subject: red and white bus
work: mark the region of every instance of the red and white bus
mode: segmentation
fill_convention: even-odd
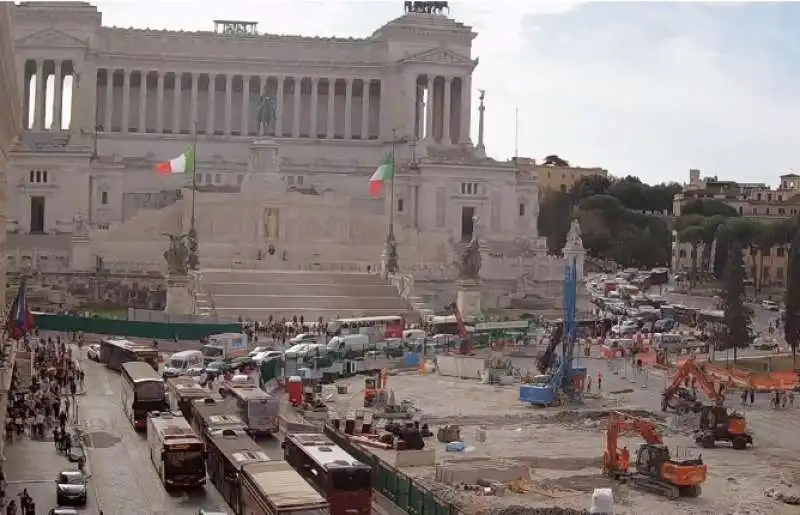
[[[100,355],[100,362],[104,363],[107,367],[113,370],[121,370],[122,364],[134,361],[139,361],[148,363],[154,370],[158,369],[159,354],[157,349],[149,345],[138,344],[124,339],[116,338],[101,338]]]
[[[147,437],[151,460],[162,482],[168,490],[183,488],[200,488],[206,484],[205,444],[195,433],[188,423],[179,412],[149,412],[148,417]]]
[[[284,459],[323,495],[329,503],[331,515],[369,515],[371,511],[371,468],[366,464],[359,462],[321,433],[289,433],[283,443]]]
[[[326,328],[327,335],[346,334],[359,334],[361,328],[370,327],[381,327],[384,338],[401,338],[403,330],[405,329],[405,319],[401,316],[375,316],[373,317],[345,318],[330,320]]]

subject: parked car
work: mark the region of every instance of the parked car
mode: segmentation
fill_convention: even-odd
[[[57,505],[73,505],[84,506],[87,501],[87,480],[85,474],[78,470],[66,470],[60,472],[56,480],[57,488]]]
[[[100,357],[100,344],[90,344],[87,348],[87,355],[88,359],[95,361],[99,361]]]
[[[771,300],[763,300],[761,303],[761,307],[764,309],[771,311],[775,311],[775,312],[779,311],[780,307],[777,303]]]
[[[772,350],[778,347],[778,342],[774,338],[768,337],[759,337],[754,340],[752,347],[756,350]]]
[[[294,337],[289,340],[289,343],[293,345],[303,343],[316,343],[320,338],[319,334],[313,333],[301,333]]]
[[[60,507],[51,508],[48,512],[48,515],[79,515],[77,511],[72,508]]]

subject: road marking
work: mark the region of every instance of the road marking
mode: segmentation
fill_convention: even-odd
[[[23,480],[7,481],[6,483],[9,485],[15,485],[34,484],[38,484],[53,483],[53,479],[38,479],[34,480]]]

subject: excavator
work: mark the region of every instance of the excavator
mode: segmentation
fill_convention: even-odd
[[[619,412],[610,412],[606,437],[606,448],[603,459],[603,474],[616,480],[627,482],[635,487],[665,496],[673,500],[682,497],[698,497],[701,493],[701,485],[706,481],[707,467],[703,462],[701,456],[695,459],[681,460],[673,459],[654,423],[646,419],[631,417]],[[629,470],[629,452],[626,447],[618,449],[619,436],[626,431],[637,432],[645,441],[636,452],[636,460],[634,472]]]
[[[690,358],[680,366],[671,383],[662,393],[662,412],[672,408],[679,413],[684,413],[690,410],[696,413],[700,412],[700,422],[699,427],[695,432],[695,442],[703,448],[713,448],[718,441],[730,442],[734,449],[741,450],[754,443],[752,434],[747,431],[745,418],[742,414],[724,406],[724,395],[719,391],[700,365],[697,364],[694,358]],[[693,393],[681,385],[690,375],[695,378],[703,391],[714,404],[705,405],[699,401]]]
[[[447,307],[455,317],[459,333],[461,339],[458,351],[458,354],[463,355],[473,355],[474,343],[472,337],[467,330],[465,322],[459,309],[456,303],[450,303]]]

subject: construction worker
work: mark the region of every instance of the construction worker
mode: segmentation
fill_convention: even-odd
[[[630,461],[630,454],[626,445],[620,452],[620,466],[623,471],[627,471],[629,469]]]

